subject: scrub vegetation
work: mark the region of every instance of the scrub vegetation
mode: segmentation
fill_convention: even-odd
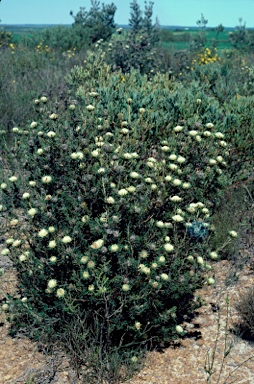
[[[153,2],[145,3],[143,11],[136,0],[130,3],[129,29],[118,28],[114,22],[115,4],[105,5],[93,0],[90,9],[80,8],[71,27],[57,26],[31,33],[27,31],[22,34],[1,29],[0,116],[0,195],[1,235],[5,239],[0,255],[9,257],[16,266],[19,296],[7,295],[1,307],[8,315],[13,336],[22,329],[30,338],[46,343],[57,342],[70,355],[78,372],[85,365],[82,375],[85,383],[116,383],[132,375],[142,365],[142,358],[147,350],[164,347],[185,334],[183,318],[195,310],[195,290],[205,284],[215,285],[214,265],[219,259],[235,257],[240,238],[248,226],[253,225],[253,217],[246,213],[253,203],[254,99],[253,35],[242,22],[229,34],[222,25],[210,31],[202,14],[195,31],[170,31],[153,22]],[[253,301],[249,292],[238,305],[244,324],[253,332]],[[186,43],[185,49],[178,49],[177,43]]]

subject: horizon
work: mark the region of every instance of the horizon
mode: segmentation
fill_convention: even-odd
[[[0,22],[0,28],[1,26],[6,27],[16,27],[14,26],[20,27],[24,26],[28,27],[43,26],[47,27],[60,26],[67,26],[71,27],[73,25],[71,24],[59,24],[45,23],[47,24],[41,23],[37,23],[33,24],[29,23],[19,24],[5,24]],[[198,26],[184,25],[160,25],[162,24],[158,25],[163,28],[182,28],[187,30],[188,29],[199,29],[199,27]],[[121,27],[130,27],[129,24],[117,24],[116,22],[116,28]],[[216,26],[209,26],[205,28],[207,30],[212,29],[218,27]],[[225,29],[234,29],[235,27],[228,26],[224,26]],[[247,28],[245,29],[254,29],[254,27],[250,28],[245,27]]]
[[[252,17],[254,13],[254,2],[250,0],[155,0],[153,8],[153,20],[157,17],[160,25],[165,26],[196,27],[196,21],[203,15],[208,21],[207,28],[213,28],[221,24],[227,28],[233,28],[238,24],[241,17],[247,28],[254,28],[254,21]],[[0,3],[0,19],[2,25],[71,25],[73,21],[69,11],[73,10],[74,16],[78,12],[81,6],[89,10],[91,6],[90,0],[53,0],[45,0],[42,2],[38,0],[33,0],[33,2],[26,0],[2,0]],[[105,5],[113,2],[117,8],[115,15],[115,21],[117,25],[128,25],[130,14],[130,6],[131,0],[123,3],[123,0],[104,0]],[[138,0],[141,10],[144,11],[144,0]]]

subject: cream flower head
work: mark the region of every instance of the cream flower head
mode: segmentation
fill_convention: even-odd
[[[48,245],[49,248],[52,249],[56,247],[56,241],[55,240],[51,240]]]
[[[46,237],[48,234],[48,230],[44,229],[42,229],[38,232],[38,236],[42,238]]]
[[[51,279],[49,280],[47,285],[49,289],[51,289],[55,288],[57,284],[57,280],[55,279]]]
[[[64,236],[61,241],[65,244],[67,244],[71,242],[72,240],[73,239],[69,236]]]
[[[65,290],[63,288],[59,288],[58,290],[57,288],[56,295],[58,298],[63,298],[65,295]]]
[[[37,125],[37,122],[33,121],[30,125],[30,129],[31,127],[32,129],[37,127],[38,123]]]
[[[45,176],[41,178],[43,179],[41,179],[44,184],[47,184],[51,182],[52,181],[52,177],[48,175]]]

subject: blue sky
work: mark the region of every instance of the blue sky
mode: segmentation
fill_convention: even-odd
[[[246,23],[247,28],[254,28],[254,0],[154,0],[154,16],[157,16],[161,25],[196,26],[196,22],[203,13],[208,22],[207,26],[214,27],[221,23],[227,27],[234,27],[239,24],[238,19],[241,17]],[[0,19],[3,24],[71,24],[73,20],[69,14],[72,9],[75,15],[78,11],[80,6],[90,9],[90,0],[1,0],[0,5]],[[117,7],[115,18],[116,23],[121,24],[128,24],[131,0],[104,0],[100,3],[110,4],[112,1]],[[144,0],[138,0],[142,10],[144,7]]]

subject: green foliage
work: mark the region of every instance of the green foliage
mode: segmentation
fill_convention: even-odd
[[[201,30],[205,30],[206,28],[206,26],[208,22],[207,18],[206,20],[203,14],[202,12],[201,14],[201,18],[196,22],[198,26]]]
[[[88,12],[82,6],[76,16],[71,11],[71,14],[75,20],[71,27],[63,26],[56,26],[36,31],[32,34],[28,34],[21,36],[20,43],[21,44],[28,47],[35,48],[42,44],[48,46],[52,51],[65,52],[69,50],[74,50],[78,51],[87,49],[92,44],[100,40],[108,40],[114,31],[116,26],[114,21],[114,17],[116,10],[115,4],[107,5],[103,4],[100,7],[100,2],[96,0],[91,0],[91,8]]]
[[[234,98],[238,98],[242,96],[250,96],[252,92],[251,84],[253,83],[253,71],[251,61],[251,56],[249,57],[248,62],[241,57],[239,57],[235,51],[225,51],[224,55],[218,55],[215,51],[209,50],[207,55],[205,50],[203,54],[198,54],[192,57],[192,68],[186,68],[182,76],[182,80],[190,82],[194,80],[199,82],[201,88],[206,94],[216,98],[220,103],[222,105]]]
[[[236,256],[239,255],[239,250],[240,244],[238,239],[244,237],[245,233],[249,226],[248,217],[248,213],[246,214],[251,208],[251,203],[246,188],[249,188],[249,183],[244,183],[234,186],[232,186],[225,191],[221,200],[216,209],[212,219],[212,222],[215,228],[214,236],[212,240],[213,249],[220,249],[221,256],[225,259],[230,259],[234,261],[234,264],[242,267],[246,261],[241,254],[238,261]],[[234,241],[227,243],[228,235],[232,227],[235,229],[239,235]]]
[[[5,28],[1,27],[0,28],[0,48],[6,47],[10,44],[12,43],[13,37],[12,33],[5,30]]]
[[[232,149],[230,154],[231,172],[231,179],[236,182],[242,180],[253,180],[253,167],[254,145],[254,138],[253,115],[252,111],[253,109],[254,100],[253,96],[244,97],[238,96],[240,97],[233,98],[227,105],[225,109],[224,128],[226,135],[230,140],[232,144]]]
[[[15,126],[19,126],[25,124],[28,119],[32,119],[34,112],[31,101],[38,95],[50,95],[57,100],[66,90],[66,86],[62,80],[73,64],[73,60],[78,60],[75,62],[82,62],[77,59],[54,54],[50,52],[19,47],[15,47],[2,50],[0,58],[1,67],[0,76],[0,108],[1,112],[0,117],[0,130],[10,134],[11,129]]]
[[[199,31],[193,36],[191,41],[190,48],[193,51],[199,51],[203,48],[204,48],[206,41],[206,33],[205,33],[207,22],[208,24],[208,20],[206,20],[203,14],[201,14],[201,18],[196,22],[199,28]]]
[[[91,0],[91,9],[87,12],[84,7],[81,7],[79,12],[74,16],[74,21],[73,26],[75,33],[88,37],[91,43],[94,43],[101,39],[104,40],[108,40],[113,33],[116,27],[114,20],[114,16],[116,11],[116,6],[112,3],[109,5],[102,4],[101,8],[99,0]],[[73,12],[70,13],[73,15]]]
[[[193,292],[205,282],[214,284],[207,261],[210,257],[210,220],[214,200],[224,184],[226,176],[224,160],[228,154],[217,133],[216,103],[202,95],[202,101],[195,99],[201,92],[193,85],[190,91],[170,81],[166,75],[158,74],[151,80],[134,70],[124,76],[121,72],[110,73],[108,65],[101,65],[104,55],[90,53],[84,68],[75,66],[67,78],[71,91],[67,99],[57,103],[42,97],[35,102],[35,121],[31,121],[28,126],[14,129],[16,161],[1,172],[1,212],[8,229],[5,248],[0,252],[10,256],[16,266],[20,298],[9,296],[6,305],[11,307],[10,317],[16,329],[28,327],[31,337],[49,339],[64,343],[66,349],[82,363],[88,355],[94,356],[93,373],[97,379],[102,376],[110,383],[120,370],[118,361],[134,367],[140,350],[172,341],[183,328],[176,326],[190,309]],[[200,219],[207,230],[208,236],[196,239],[187,230]],[[89,332],[91,343],[84,343],[84,332],[79,331],[80,327]],[[70,323],[74,332],[70,339]]]
[[[157,47],[159,40],[159,27],[157,21],[154,25],[152,21],[153,9],[153,2],[145,3],[144,17],[137,1],[136,0],[131,3],[131,17],[129,21],[131,29],[124,35],[112,40],[109,46],[107,54],[107,61],[116,69],[121,69],[124,73],[129,72],[131,68],[139,69],[141,73],[155,73],[160,69],[161,63],[157,56],[162,57]]]
[[[25,47],[38,50],[38,46],[48,46],[50,50],[63,52],[74,47],[81,47],[81,42],[78,35],[74,32],[72,28],[64,26],[58,25],[60,26],[54,26],[49,28],[45,28],[41,30],[36,31],[32,32],[34,33],[21,35],[19,40],[19,44]],[[82,44],[84,44],[83,40]]]
[[[142,26],[142,20],[143,22],[142,16],[142,12],[138,3],[137,0],[132,0],[134,1],[130,3],[130,15],[129,24],[134,34],[141,32]]]
[[[160,38],[161,41],[166,42],[190,42],[191,38],[191,34],[188,32],[174,32],[165,28],[161,28],[159,32]]]
[[[145,0],[145,5],[144,16],[142,20],[142,27],[141,32],[145,34],[149,39],[150,41],[150,45],[156,45],[157,42],[158,44],[159,38],[159,23],[157,19],[155,24],[154,25],[152,20],[153,12],[153,7],[154,3],[150,1],[148,5],[146,1]]]
[[[36,47],[43,42],[44,44],[49,46],[51,50],[63,52],[74,49],[80,51],[83,47],[84,49],[90,44],[90,39],[88,35],[88,32],[74,28],[63,26],[54,26],[40,31],[36,34],[31,35],[27,40],[26,36],[21,40],[21,44],[27,45],[32,47]]]
[[[253,72],[251,54],[240,57],[235,50],[227,51],[212,63],[209,50],[203,51],[204,63],[197,62],[201,56],[187,51],[170,51],[165,54],[157,45],[151,20],[152,2],[146,7],[139,32],[123,33],[113,37],[109,44],[100,42],[84,56],[75,52],[91,42],[91,33],[84,34],[85,27],[76,25],[71,28],[57,27],[40,32],[27,46],[10,44],[1,51],[0,93],[1,115],[1,132],[9,133],[0,136],[1,185],[0,194],[1,234],[6,241],[1,255],[9,255],[17,267],[19,296],[8,297],[1,307],[8,312],[13,325],[12,333],[23,328],[32,338],[60,343],[72,357],[78,371],[82,363],[91,369],[80,373],[86,382],[118,382],[136,369],[145,350],[155,345],[165,345],[177,336],[181,327],[175,328],[193,308],[192,295],[203,283],[214,284],[212,268],[208,260],[235,255],[236,243],[229,240],[236,236],[232,228],[242,230],[245,218],[239,200],[243,200],[243,193],[235,193],[233,188],[242,184],[250,196],[253,192],[253,98],[252,94]],[[98,11],[98,1],[92,5]],[[231,186],[226,195],[224,189]],[[86,13],[78,15],[86,18]]]
[[[228,58],[222,58],[217,62],[209,63],[205,65],[196,65],[194,70],[185,75],[191,79],[194,78],[203,92],[218,101],[220,106],[217,111],[219,120],[221,121],[221,131],[225,136],[226,141],[229,143],[230,151],[228,161],[229,166],[228,170],[231,182],[238,182],[241,180],[253,179],[253,168],[252,164],[253,154],[253,144],[254,140],[253,133],[253,118],[252,114],[253,104],[253,98],[250,85],[253,83],[253,72],[252,67],[244,65],[247,64],[240,58],[232,56]],[[239,63],[242,69],[239,72]]]
[[[239,25],[235,27],[235,32],[230,34],[230,39],[232,46],[236,49],[241,50],[245,50],[248,46],[248,33],[246,29],[246,25],[244,22],[242,25],[242,18],[239,18]]]
[[[146,34],[138,36],[134,40],[130,34],[125,34],[122,38],[113,40],[109,45],[106,57],[107,62],[112,65],[114,69],[121,69],[123,73],[128,73],[132,68],[137,69],[142,73],[147,74],[153,74],[159,71],[162,65],[163,56],[161,52],[158,48],[151,46],[150,39]]]
[[[204,30],[200,30],[202,31],[198,31],[196,34],[192,35],[192,38],[190,44],[190,50],[194,52],[197,52],[204,48],[205,44],[207,40],[206,38],[206,34]]]
[[[224,27],[221,23],[216,27],[216,32],[217,36],[223,32],[225,28]]]

